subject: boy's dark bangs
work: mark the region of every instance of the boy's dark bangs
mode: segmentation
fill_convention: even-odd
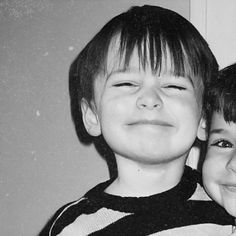
[[[129,67],[130,60],[134,50],[137,50],[139,58],[139,67],[145,70],[149,65],[153,73],[159,73],[164,72],[170,73],[176,76],[190,76],[191,71],[187,67],[188,62],[186,62],[186,55],[181,42],[176,40],[172,42],[166,38],[161,32],[156,32],[148,28],[139,30],[121,31],[119,41],[120,39],[120,46],[119,50],[120,62],[124,63],[121,66],[125,68]],[[156,28],[156,31],[160,29]],[[170,65],[170,68],[167,67]]]

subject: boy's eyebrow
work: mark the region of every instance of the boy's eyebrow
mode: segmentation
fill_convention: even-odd
[[[190,82],[194,89],[195,87],[195,85],[191,77],[189,76],[187,76],[182,78],[185,78],[190,81]]]
[[[180,76],[182,75],[178,76],[175,76],[175,75],[171,73],[166,73],[168,74],[164,75],[164,77],[167,76],[165,77],[172,76],[173,76],[177,78],[178,80],[178,78],[186,80],[190,82],[194,89],[195,87],[195,85],[191,77],[189,76]]]
[[[126,67],[128,68],[120,68],[116,70],[112,70],[107,76],[106,80],[108,80],[111,75],[123,73],[129,72],[127,73],[131,72],[135,72],[140,71],[138,69],[134,68]]]
[[[195,87],[195,85],[192,78],[189,76],[176,76],[177,78],[181,78],[189,81],[193,87],[194,89]]]

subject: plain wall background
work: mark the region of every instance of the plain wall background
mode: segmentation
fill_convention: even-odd
[[[236,22],[236,0],[229,0],[225,1],[221,0],[190,0],[190,20],[198,29],[205,38],[209,44],[218,61],[220,68],[222,68],[236,62],[236,32],[235,28]]]
[[[236,0],[229,0],[225,1],[221,0],[207,0],[206,5],[207,18],[206,29],[207,35],[206,33],[206,38],[210,45],[216,57],[221,68],[222,68],[236,62],[236,27],[235,29],[236,23]]]
[[[134,5],[152,4],[160,5],[174,10],[189,19],[189,0],[155,0],[151,1],[125,0],[0,0],[0,234],[6,236],[31,236],[37,234],[52,214],[61,206],[82,196],[86,191],[97,183],[105,180],[109,177],[106,164],[96,152],[92,146],[84,146],[79,143],[71,120],[69,104],[68,87],[68,71],[70,63],[88,41],[110,18]]]

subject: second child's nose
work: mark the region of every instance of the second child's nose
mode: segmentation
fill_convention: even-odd
[[[163,103],[162,99],[156,90],[152,88],[145,90],[142,94],[141,93],[137,99],[137,107],[140,109],[144,108],[149,109],[153,109],[162,107]]]

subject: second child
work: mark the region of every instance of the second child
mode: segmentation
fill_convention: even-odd
[[[207,125],[208,141],[206,157],[203,166],[203,181],[205,188],[210,196],[218,203],[225,208],[227,212],[236,218],[236,63],[225,68],[220,71],[218,81],[212,84],[208,92],[207,100]],[[236,227],[235,225],[232,231],[236,234]],[[236,225],[236,219],[234,224]]]

